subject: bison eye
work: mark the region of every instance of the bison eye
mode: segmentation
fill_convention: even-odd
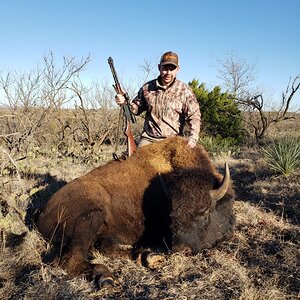
[[[200,214],[197,213],[193,219],[194,222],[199,223],[199,222],[206,223],[208,221],[209,221],[210,216],[210,212],[208,209],[204,211]]]
[[[198,215],[199,214],[201,214],[202,215],[208,212],[208,208],[206,207],[201,207],[199,208],[194,212]]]

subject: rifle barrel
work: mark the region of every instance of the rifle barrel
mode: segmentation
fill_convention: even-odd
[[[109,56],[108,61],[115,83],[113,86],[116,92],[122,94],[125,98],[125,103],[123,106],[123,110],[127,121],[134,123],[136,122],[135,116],[132,114],[129,105],[129,100],[130,102],[129,96],[125,91],[124,93],[119,82],[117,74],[115,69],[114,64],[112,57],[110,57]]]
[[[124,133],[127,137],[127,152],[130,157],[136,149],[136,145],[134,139],[131,129],[131,123],[135,123],[135,117],[131,112],[129,104],[129,97],[127,93],[123,91],[119,82],[116,71],[114,67],[113,59],[109,56],[108,61],[115,83],[113,86],[117,94],[122,94],[125,98],[125,102],[122,106],[123,112],[125,114],[126,122],[126,128],[124,132]]]
[[[114,64],[112,57],[109,57],[108,60],[109,66],[110,66],[114,81],[115,81],[115,85],[113,86],[115,89],[117,93],[121,93],[122,91],[121,86],[119,82],[117,74],[115,69]]]

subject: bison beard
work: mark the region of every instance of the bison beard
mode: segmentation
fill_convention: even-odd
[[[217,172],[204,148],[200,145],[190,150],[185,139],[181,137],[172,137],[159,142],[145,146],[137,150],[134,155],[124,161],[112,161],[91,171],[87,174],[72,181],[55,193],[45,206],[39,217],[37,224],[39,230],[45,238],[53,244],[53,249],[57,250],[57,262],[71,275],[84,274],[90,278],[111,278],[108,268],[102,265],[94,265],[89,262],[89,251],[95,243],[102,253],[112,257],[118,255],[134,256],[142,248],[146,247],[177,251],[188,249],[192,254],[212,246],[231,235],[234,224],[234,217],[232,207],[234,193],[230,183],[229,172],[227,166],[224,178]]]

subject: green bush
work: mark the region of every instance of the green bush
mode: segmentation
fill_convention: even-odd
[[[216,86],[212,91],[208,91],[205,87],[205,84],[199,84],[198,80],[194,80],[189,83],[199,103],[201,112],[201,132],[206,135],[210,135],[214,137],[220,137],[223,139],[232,138],[238,143],[242,142],[244,135],[244,131],[241,112],[231,95],[226,92],[222,93],[220,87]]]
[[[273,142],[266,146],[262,147],[262,150],[268,166],[272,170],[279,174],[285,175],[286,176],[290,174],[300,167],[300,139],[295,137],[286,137],[279,140]]]

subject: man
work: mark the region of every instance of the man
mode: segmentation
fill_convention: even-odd
[[[187,145],[192,148],[196,146],[200,129],[200,123],[201,115],[198,102],[190,87],[176,78],[177,73],[180,69],[177,54],[170,51],[162,55],[158,68],[160,74],[157,79],[152,80],[143,85],[136,96],[131,103],[132,112],[136,115],[146,112],[143,130],[138,146],[140,147],[150,143],[155,142],[170,136],[177,135],[183,135],[183,129],[186,124],[188,129]],[[124,95],[116,94],[116,103],[120,105],[124,104],[125,100]]]

